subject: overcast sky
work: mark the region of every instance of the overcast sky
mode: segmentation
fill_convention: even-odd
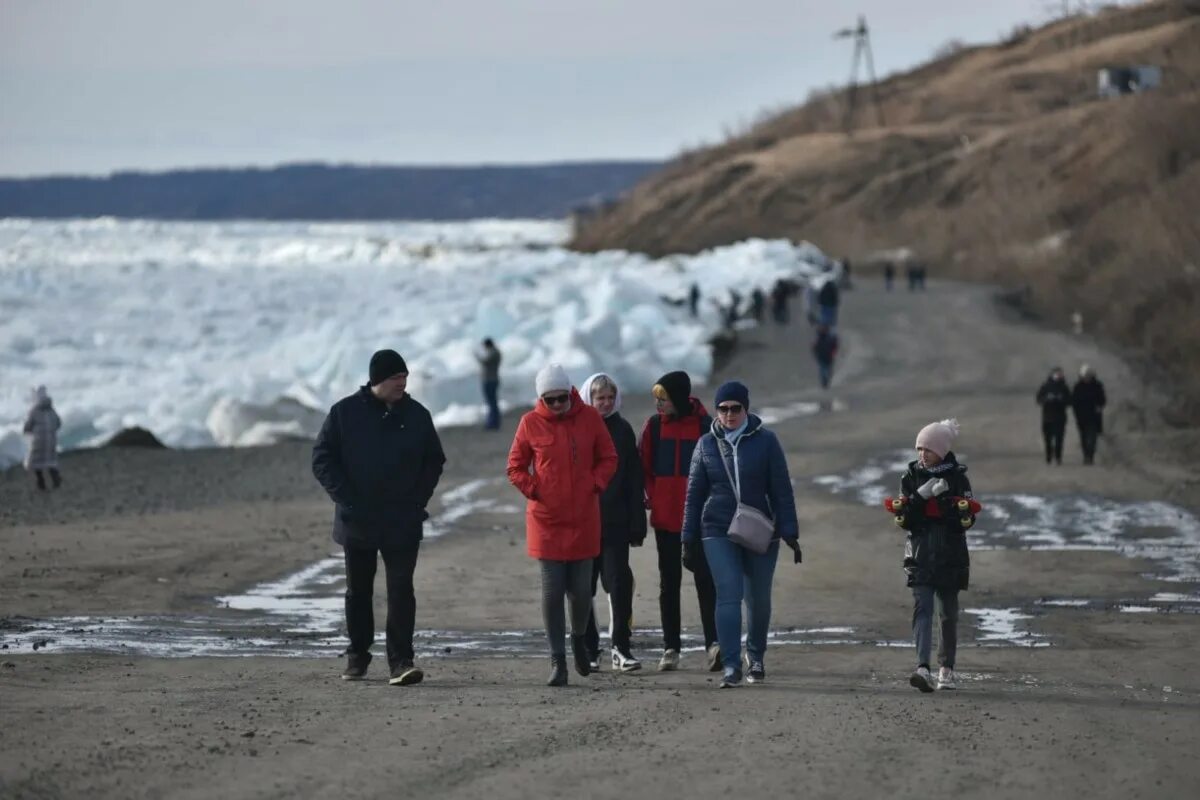
[[[274,0],[0,0],[0,175],[106,173],[116,169],[262,165],[308,160],[366,163],[501,163],[613,158],[665,158],[686,147],[718,139],[724,129],[751,119],[762,109],[801,102],[810,89],[848,80],[852,43],[830,37],[862,11],[871,26],[876,68],[881,75],[914,65],[951,38],[989,43],[1021,21],[1045,22],[1049,0],[766,0]]]

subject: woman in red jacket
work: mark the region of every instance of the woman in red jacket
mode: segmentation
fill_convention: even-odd
[[[509,455],[507,471],[510,482],[528,499],[526,514],[527,549],[530,556],[540,561],[543,615],[551,651],[552,671],[548,686],[567,685],[563,596],[567,596],[570,605],[573,655],[577,671],[584,677],[591,671],[584,636],[591,611],[591,582],[593,561],[601,551],[600,496],[617,468],[617,455],[610,435],[599,412],[584,403],[560,364],[549,364],[536,375],[537,404],[521,418]]]
[[[657,413],[649,418],[642,432],[640,446],[651,525],[655,531],[660,577],[660,610],[664,635],[664,652],[658,666],[659,671],[677,670],[681,651],[680,596],[683,566],[681,536],[690,463],[699,438],[710,430],[712,420],[699,400],[690,396],[691,383],[686,371],[673,371],[662,376],[653,388]],[[687,563],[694,576],[703,630],[708,670],[719,671],[722,667],[715,621],[716,596],[714,582],[702,549],[694,546]]]

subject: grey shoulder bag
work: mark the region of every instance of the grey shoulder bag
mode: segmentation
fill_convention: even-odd
[[[740,473],[738,469],[737,452],[734,446],[730,446],[736,477],[730,471],[721,449],[721,440],[716,440],[718,455],[734,490],[737,506],[727,534],[730,540],[756,554],[766,554],[775,536],[775,527],[772,519],[757,509],[742,502],[740,495]]]

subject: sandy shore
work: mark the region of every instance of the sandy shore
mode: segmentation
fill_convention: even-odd
[[[1006,545],[973,553],[972,587],[960,631],[962,691],[924,696],[907,686],[910,600],[899,567],[902,538],[880,510],[864,503],[860,485],[874,484],[865,468],[895,460],[925,421],[955,415],[964,423],[960,448],[982,502],[1019,510],[1018,496],[1088,506],[1077,525],[1116,518],[1135,528],[1145,501],[1166,501],[1186,526],[1200,510],[1196,433],[1170,430],[1157,421],[1158,398],[1119,357],[1096,344],[1008,319],[984,288],[940,284],[916,296],[863,287],[843,295],[843,363],[824,407],[802,326],[753,330],[715,380],[737,376],[751,385],[753,405],[770,410],[788,452],[801,518],[805,565],[780,561],[773,624],[782,640],[817,640],[770,649],[767,684],[720,693],[692,655],[677,674],[573,676],[568,691],[544,689],[546,665],[536,633],[525,634],[517,657],[463,647],[423,661],[429,678],[414,690],[388,688],[380,659],[362,685],[339,681],[340,661],[316,646],[311,657],[177,658],[63,652],[53,637],[35,654],[26,631],[42,620],[79,615],[176,619],[231,614],[214,601],[295,573],[334,552],[328,536],[331,507],[310,476],[307,442],[236,451],[94,451],[64,458],[65,490],[39,495],[19,470],[0,474],[0,635],[10,648],[0,652],[0,795],[7,797],[315,797],[329,794],[530,797],[573,792],[595,797],[782,791],[828,797],[938,794],[1020,798],[1047,791],[1103,797],[1191,797],[1200,781],[1194,753],[1200,743],[1200,617],[1191,605],[1150,602],[1157,594],[1197,594],[1196,583],[1163,580],[1171,563],[1192,564],[1186,530],[1172,560],[1127,557],[1109,548],[1037,550]],[[513,419],[502,436],[445,430],[448,465],[435,510],[445,532],[424,545],[417,573],[418,629],[480,634],[538,630],[536,571],[524,552],[519,496],[502,479]],[[1072,429],[1063,467],[1043,465],[1034,390],[1052,363],[1074,370],[1083,360],[1096,366],[1112,401],[1097,466],[1083,468]],[[634,552],[636,644],[645,658],[655,657],[656,577],[653,546]],[[684,626],[697,629],[694,595],[685,588]],[[649,405],[635,396],[627,414],[640,426]],[[454,505],[468,491],[476,505],[459,517]],[[1006,632],[992,611],[1020,614]],[[254,636],[278,635],[267,619]]]

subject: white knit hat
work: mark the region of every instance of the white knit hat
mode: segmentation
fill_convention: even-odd
[[[541,369],[537,374],[535,380],[536,393],[539,398],[551,391],[560,390],[569,392],[572,386],[570,379],[562,365],[557,363],[550,363]]]
[[[951,448],[952,443],[959,433],[960,427],[956,419],[945,419],[939,422],[931,423],[922,428],[916,438],[916,447],[927,449],[937,454],[940,458],[944,458]]]

